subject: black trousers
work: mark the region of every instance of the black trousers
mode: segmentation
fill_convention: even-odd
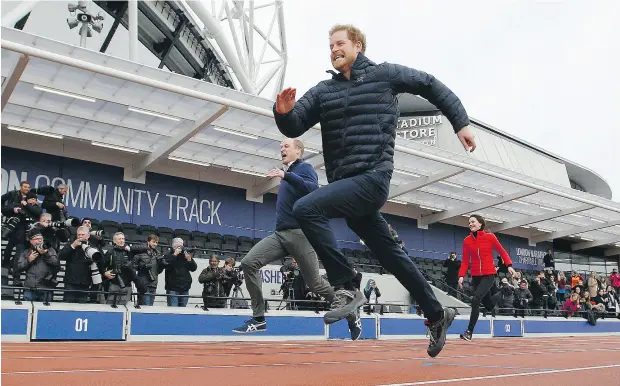
[[[414,263],[393,238],[386,222],[379,211],[386,202],[388,196],[391,176],[389,172],[371,170],[355,176],[336,181],[318,189],[298,200],[294,206],[293,213],[297,221],[325,268],[330,284],[334,286],[345,285],[352,282],[357,274],[339,249],[330,224],[330,218],[344,218],[349,228],[355,232],[365,243],[386,270],[395,276],[410,293],[424,311],[427,319],[431,322],[441,319],[442,306],[436,298],[430,286]]]
[[[468,330],[473,333],[474,329],[479,317],[480,304],[482,303],[488,311],[493,310],[501,295],[501,292],[496,292],[493,296],[492,290],[495,285],[495,279],[496,275],[485,275],[483,276],[476,276],[472,277],[472,282],[474,289],[474,294],[472,298],[470,321],[469,323]]]

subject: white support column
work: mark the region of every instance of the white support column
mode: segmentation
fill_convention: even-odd
[[[252,200],[257,199],[280,185],[280,178],[274,177],[261,184],[262,185],[255,186],[251,189],[249,189],[246,195],[248,200]],[[319,168],[325,164],[324,157],[320,154],[313,156],[306,161],[315,169]]]
[[[588,210],[594,207],[590,205],[581,205],[571,209],[553,212],[549,212],[541,215],[535,216],[529,216],[517,221],[506,222],[502,224],[494,225],[489,227],[489,230],[494,233],[500,232],[506,230],[528,225],[572,214]]]
[[[278,19],[280,35],[280,40],[282,48],[282,52],[281,56],[283,60],[282,70],[279,76],[274,92],[273,99],[275,100],[276,95],[283,89],[284,81],[286,73],[287,64],[288,60],[287,55],[287,46],[286,39],[284,15],[283,4],[282,0],[275,1],[278,8]]]
[[[414,182],[397,186],[390,189],[388,199],[391,199],[431,184],[448,178],[458,174],[462,173],[466,170],[462,168],[451,167],[443,171],[423,177]]]
[[[129,60],[134,62],[138,62],[138,4],[138,0],[128,0],[128,20],[129,42]]]
[[[572,235],[579,234],[600,229],[611,227],[616,225],[620,225],[620,220],[616,220],[618,221],[614,221],[603,223],[598,223],[593,225],[582,227],[584,226],[577,226],[564,231],[557,231],[549,233],[545,233],[537,234],[531,237],[531,241],[535,243],[552,240]]]
[[[4,16],[2,18],[1,24],[5,27],[13,28],[14,25],[34,8],[37,2],[38,1],[20,1],[15,7]],[[6,6],[6,3],[3,4]],[[65,7],[66,10],[66,4]]]
[[[438,213],[422,216],[420,220],[421,225],[427,225],[444,220],[466,214],[470,214],[483,209],[497,205],[533,194],[535,194],[537,191],[533,189],[525,189],[518,192],[504,196],[492,198],[488,200],[478,203],[474,203],[468,204],[452,209]]]
[[[620,235],[616,236],[599,240],[585,242],[573,244],[571,246],[572,251],[574,251],[591,248],[609,244],[614,244],[612,243],[620,242]]]
[[[176,137],[172,137],[163,145],[160,148],[156,149],[142,160],[133,166],[133,170],[132,174],[134,178],[137,178],[145,172],[149,166],[162,159],[168,157],[168,155],[192,138],[206,126],[210,124],[220,117],[229,109],[228,106],[222,106],[215,114],[210,113],[195,121],[195,125],[193,125],[183,132],[178,134]]]
[[[244,91],[251,94],[256,94],[254,87],[240,63],[238,57],[233,50],[220,28],[219,21],[215,20],[206,7],[203,2],[197,1],[187,1],[187,3],[205,25],[208,35],[211,35],[215,39],[229,64],[233,70]]]
[[[10,97],[21,77],[29,61],[29,57],[26,55],[21,55],[20,57],[2,85],[1,98],[1,111],[3,111]]]

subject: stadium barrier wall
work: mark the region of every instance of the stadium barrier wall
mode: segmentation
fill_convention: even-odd
[[[342,321],[328,326],[323,323],[323,314],[310,311],[280,311],[267,313],[268,327],[267,332],[256,334],[236,334],[231,331],[233,327],[239,326],[251,316],[248,310],[213,309],[206,312],[199,308],[146,307],[120,306],[114,308],[108,305],[76,304],[55,304],[45,305],[39,302],[24,302],[20,306],[11,301],[2,301],[2,342],[21,342],[46,340],[79,341],[270,341],[349,339],[347,321]],[[597,336],[620,335],[620,319],[599,319],[596,326],[590,326],[585,319],[577,318],[573,319],[532,317],[525,319],[500,316],[496,318],[480,317],[475,333],[476,338],[555,336]],[[363,330],[362,339],[426,339],[426,327],[422,318],[414,314],[363,314],[362,318]],[[459,315],[449,330],[448,337],[455,338],[467,328],[468,319],[467,315]]]

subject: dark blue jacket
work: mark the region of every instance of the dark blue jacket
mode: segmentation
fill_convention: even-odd
[[[327,178],[329,182],[356,175],[372,169],[392,171],[397,120],[399,115],[397,96],[400,92],[419,95],[436,105],[452,124],[456,132],[469,124],[468,116],[462,104],[455,94],[437,79],[427,73],[395,64],[385,63],[377,65],[360,53],[352,67],[350,81],[343,75],[330,71],[333,75],[332,79],[323,81],[308,91],[295,105],[292,111],[284,115],[278,114],[273,106],[276,123],[280,131],[289,138],[299,137],[319,121],[321,126],[323,152]]]
[[[276,231],[280,231],[290,229],[300,229],[293,215],[293,207],[296,201],[319,187],[317,173],[311,165],[300,159],[292,163],[284,175],[279,187],[276,206]]]

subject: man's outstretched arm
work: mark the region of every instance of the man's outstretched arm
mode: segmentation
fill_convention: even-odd
[[[408,93],[418,95],[428,100],[430,103],[434,104],[451,123],[460,140],[465,148],[471,147],[472,152],[475,148],[474,138],[467,112],[460,100],[449,88],[432,75],[415,69],[395,64],[389,64],[389,73],[392,86],[397,93]]]
[[[296,89],[288,88],[278,94],[273,109],[275,121],[281,133],[290,138],[296,138],[302,135],[311,127],[319,122],[320,110],[318,100],[316,100],[314,87],[305,93],[299,101],[295,102]]]

